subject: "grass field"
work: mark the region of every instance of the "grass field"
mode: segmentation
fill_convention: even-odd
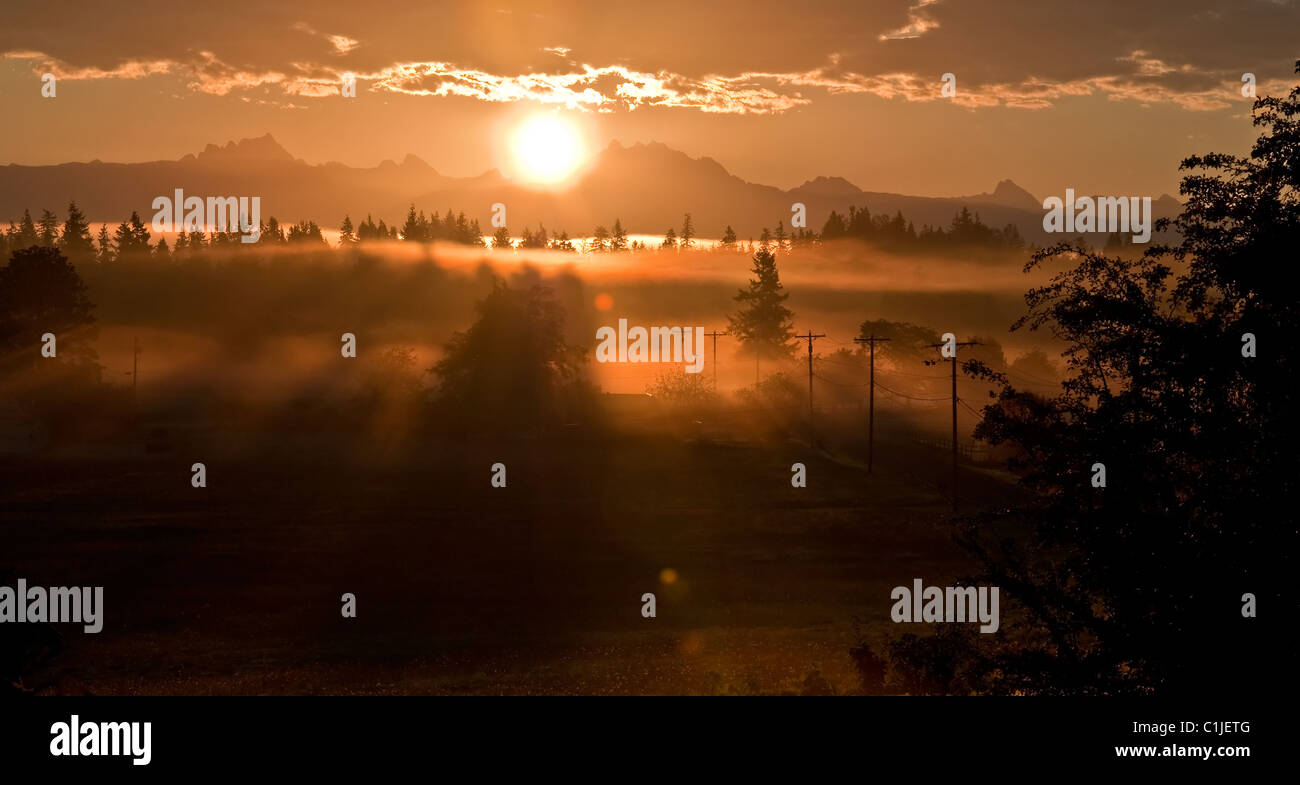
[[[214,418],[150,448],[120,440],[112,447],[0,459],[5,492],[0,568],[35,585],[104,585],[105,631],[89,636],[76,625],[58,625],[63,646],[25,678],[25,685],[47,692],[89,691],[97,694],[358,693],[709,693],[851,692],[860,688],[848,651],[862,633],[870,641],[891,633],[889,590],[921,576],[933,584],[973,571],[949,539],[946,498],[916,473],[944,476],[946,454],[920,448],[906,460],[878,460],[876,474],[795,443],[713,443],[615,432],[548,441],[454,442],[432,437],[308,429],[285,421],[238,432]],[[207,466],[208,488],[191,488],[190,464],[201,459]],[[357,596],[357,618],[342,618],[340,597],[347,591]],[[507,464],[507,488],[490,487],[490,465]],[[791,463],[807,464],[808,487],[791,487]],[[657,594],[657,617],[642,618],[641,595]]]

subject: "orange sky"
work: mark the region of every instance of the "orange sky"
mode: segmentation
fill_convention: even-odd
[[[1254,72],[1261,93],[1290,85],[1300,11],[1295,2],[1032,2],[1028,0],[841,2],[594,3],[580,2],[399,3],[371,9],[332,0],[295,8],[236,0],[212,10],[144,0],[135,15],[102,15],[85,3],[55,2],[9,8],[0,38],[0,90],[15,122],[0,124],[0,163],[46,164],[75,160],[137,161],[179,157],[211,143],[271,133],[293,154],[314,163],[332,160],[366,167],[413,152],[447,175],[472,175],[501,165],[509,129],[539,110],[556,109],[582,123],[595,150],[614,138],[626,142],[657,140],[693,155],[710,155],[744,179],[788,188],[818,175],[839,175],[868,190],[930,195],[978,194],[1008,177],[1037,195],[1075,190],[1151,194],[1177,191],[1177,162],[1196,151],[1245,152],[1253,135],[1240,75]],[[359,75],[355,100],[337,95],[343,73]],[[40,96],[42,73],[58,77],[57,98]],[[943,73],[956,75],[956,97],[940,95]]]

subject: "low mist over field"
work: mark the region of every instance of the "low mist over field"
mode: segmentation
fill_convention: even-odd
[[[1297,299],[1288,264],[1300,246],[1300,64],[1294,56],[1298,3],[1042,5],[988,8],[967,2],[668,4],[655,7],[532,3],[244,4],[214,10],[187,6],[109,14],[79,2],[7,8],[0,39],[0,357],[0,695],[390,694],[1272,696],[1285,675],[1269,625],[1286,616],[1294,541]],[[902,728],[964,761],[1059,727],[1036,703],[1014,723],[984,723],[983,705],[946,737],[895,717],[859,731]],[[1241,725],[1250,719],[1209,702],[1204,714],[1163,720]],[[1093,725],[1152,745],[1130,715]],[[366,702],[347,711],[355,726],[394,727]],[[976,725],[998,738],[982,750],[949,743]],[[340,725],[337,748],[380,762]],[[1035,749],[1085,749],[1064,733]],[[174,740],[191,701],[157,737]],[[324,713],[282,727],[335,726]]]
[[[473,319],[473,303],[489,291],[494,275],[518,287],[541,285],[555,289],[565,307],[567,335],[594,357],[596,327],[626,319],[630,324],[692,326],[726,330],[726,317],[737,310],[734,294],[745,284],[752,261],[743,253],[704,250],[581,255],[532,251],[481,251],[454,246],[412,247],[397,242],[367,250],[363,260],[338,254],[283,251],[254,261],[196,259],[178,266],[143,263],[125,272],[81,267],[99,318],[98,352],[110,376],[130,372],[133,339],[141,339],[145,390],[195,383],[269,395],[285,394],[301,386],[335,387],[339,334],[352,330],[370,349],[396,347],[414,349],[424,366],[431,366],[454,331],[465,329]],[[1009,333],[1009,325],[1024,312],[1024,288],[1043,276],[1021,273],[1017,257],[970,262],[898,255],[847,243],[781,254],[777,258],[797,329],[812,328],[829,336],[815,348],[820,357],[841,349],[862,354],[851,342],[866,320],[908,321],[937,330],[999,342],[1009,361],[1032,350],[1051,349],[1050,335]],[[605,367],[591,361],[593,376],[606,392],[644,392],[659,373],[684,371],[668,364]],[[718,341],[718,383],[724,391],[753,384],[753,361],[738,355],[736,343],[724,337]],[[215,355],[222,358],[221,373],[203,372]],[[704,373],[714,373],[711,347]]]

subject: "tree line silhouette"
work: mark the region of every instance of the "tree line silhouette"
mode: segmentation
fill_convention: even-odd
[[[73,263],[116,261],[193,255],[205,250],[289,246],[309,250],[330,248],[318,224],[311,219],[283,226],[274,216],[261,223],[258,242],[245,244],[240,231],[180,231],[170,246],[164,237],[153,241],[148,227],[135,210],[110,233],[108,224],[101,224],[97,236],[91,237],[91,223],[72,200],[66,218],[61,223],[56,213],[44,208],[39,219],[33,219],[30,208],[0,236],[0,258],[6,258],[13,251],[33,246],[59,247]],[[444,242],[476,247],[548,250],[569,253],[612,253],[649,250],[682,251],[702,249],[690,212],[684,215],[681,229],[670,227],[656,246],[630,238],[620,219],[615,219],[611,228],[596,226],[589,238],[572,237],[565,231],[550,234],[541,223],[535,231],[526,226],[521,235],[513,236],[506,227],[500,227],[486,240],[476,219],[468,219],[463,211],[427,214],[412,203],[402,226],[389,226],[382,218],[376,223],[371,215],[356,226],[346,214],[340,227],[337,248],[344,250],[375,241]],[[802,228],[787,233],[782,220],[777,222],[775,232],[764,227],[757,240],[741,242],[733,228],[727,224],[719,241],[708,247],[753,255],[757,250],[790,251],[840,239],[853,239],[897,250],[918,250],[955,248],[1020,249],[1026,244],[1013,223],[999,230],[982,223],[979,214],[963,207],[947,230],[924,225],[919,232],[899,211],[891,218],[851,206],[846,217],[833,210],[819,233]]]
[[[11,221],[8,230],[0,235],[0,252],[6,257],[20,250],[35,247],[56,247],[73,263],[107,263],[125,260],[159,259],[164,260],[212,249],[229,249],[276,245],[316,246],[323,249],[329,247],[315,221],[303,221],[289,225],[287,230],[273,216],[261,224],[258,242],[249,244],[244,242],[240,231],[206,232],[199,230],[178,232],[171,247],[162,236],[154,243],[149,229],[135,210],[110,235],[107,224],[101,224],[98,234],[92,239],[90,223],[74,201],[69,202],[67,218],[60,224],[56,214],[46,209],[39,220],[33,221],[29,208],[18,223]]]
[[[855,238],[883,246],[938,248],[960,246],[1018,249],[1025,247],[1025,242],[1014,224],[1009,223],[1000,230],[983,223],[978,212],[973,213],[965,206],[955,215],[948,229],[923,225],[919,231],[898,211],[893,217],[871,214],[868,208],[857,209],[850,205],[846,217],[833,210],[823,226],[820,239]]]

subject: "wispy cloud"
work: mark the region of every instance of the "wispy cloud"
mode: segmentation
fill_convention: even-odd
[[[321,33],[309,24],[305,22],[297,22],[292,26],[295,30],[329,41],[336,55],[345,55],[357,48],[360,42],[356,39],[342,35]]]
[[[359,46],[360,41],[341,35],[328,35],[327,37],[335,49],[336,53],[341,54],[347,54]]]
[[[436,61],[394,64],[369,73],[353,72],[358,83],[375,92],[434,98],[454,97],[496,103],[529,102],[591,112],[633,111],[645,107],[663,107],[722,114],[754,115],[781,114],[812,103],[820,94],[856,94],[913,102],[944,100],[969,108],[1002,106],[1038,110],[1070,97],[1101,95],[1117,101],[1176,105],[1191,111],[1217,110],[1235,104],[1240,75],[1208,72],[1188,65],[1170,65],[1140,49],[1116,59],[1116,74],[1064,80],[1028,78],[1023,81],[962,86],[954,98],[942,99],[938,79],[909,72],[866,74],[841,69],[838,56],[829,57],[825,66],[794,72],[753,71],[730,75],[689,76],[669,71],[645,72],[621,65],[594,66],[586,64],[559,71],[503,74]],[[161,74],[184,74],[192,91],[222,97],[234,92],[273,86],[287,98],[321,98],[337,96],[345,70],[314,62],[295,62],[282,69],[256,69],[230,65],[208,50],[186,60],[130,60],[113,67],[72,67],[36,51],[10,51],[4,58],[32,60],[35,71],[53,73],[61,79],[138,79]],[[1285,91],[1290,85],[1281,81],[1260,83],[1260,93]],[[334,45],[340,51],[356,43],[351,38]],[[566,47],[551,47],[557,54],[570,52]]]
[[[42,73],[52,73],[57,79],[78,80],[123,79],[138,79],[171,72],[177,68],[177,63],[170,60],[127,60],[112,68],[88,67],[76,67],[68,65],[37,51],[10,51],[2,54],[5,60],[31,60],[35,71]]]
[[[784,94],[739,78],[712,76],[696,79],[669,72],[646,73],[618,65],[599,67],[583,65],[580,70],[561,73],[532,73],[517,75],[497,75],[474,69],[459,68],[449,63],[423,62],[398,65],[385,69],[373,77],[373,89],[418,96],[458,96],[492,102],[531,101],[574,109],[605,112],[651,106],[698,109],[705,112],[739,114],[767,114],[781,112],[808,102],[807,98],[794,94]]]
[[[285,74],[277,71],[267,71],[259,72],[235,68],[223,62],[211,52],[204,51],[198,54],[202,61],[189,69],[193,77],[188,87],[193,90],[211,95],[227,96],[233,89],[246,89],[266,85],[283,85],[286,80]]]
[[[916,4],[908,9],[908,23],[897,29],[883,33],[878,36],[879,40],[891,40],[916,38],[931,30],[939,27],[939,22],[922,10],[929,6],[933,5],[940,0],[918,0]]]

